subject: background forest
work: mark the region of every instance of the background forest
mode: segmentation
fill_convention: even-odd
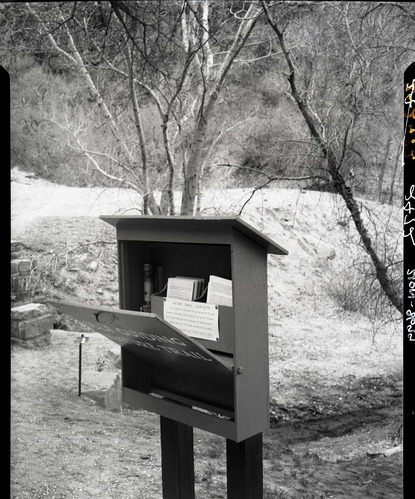
[[[267,10],[284,34],[279,39],[259,2],[154,0],[134,2],[75,2],[13,3],[1,5],[1,62],[11,75],[12,115],[12,164],[26,168],[47,179],[69,185],[118,185],[133,187],[144,198],[144,212],[183,213],[197,211],[197,198],[206,186],[252,186],[298,178],[297,186],[333,190],[333,180],[328,173],[321,149],[312,135],[292,94],[288,79],[290,72],[280,41],[291,56],[299,96],[309,105],[315,125],[336,156],[339,170],[357,193],[387,203],[399,200],[403,169],[399,168],[403,132],[401,83],[404,69],[414,60],[414,5],[402,2],[268,2]],[[181,189],[191,197],[191,202],[175,208],[170,190]],[[166,194],[158,204],[152,196],[156,190]]]
[[[387,204],[399,203],[402,184],[401,160],[403,131],[402,79],[405,68],[413,61],[414,5],[394,2],[268,2],[145,0],[136,2],[65,2],[5,4],[1,6],[2,58],[12,81],[12,164],[34,171],[43,178],[73,186],[123,186],[137,191],[137,206],[142,214],[191,215],[199,213],[203,188],[248,186],[256,190],[272,185],[323,190],[338,193],[343,199],[372,264],[375,277],[392,306],[402,312],[399,271],[396,260],[384,243],[379,248],[372,240],[379,230],[369,231],[356,195]],[[175,199],[176,191],[181,192],[180,207]]]

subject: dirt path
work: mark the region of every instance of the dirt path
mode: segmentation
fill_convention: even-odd
[[[14,349],[12,355],[12,499],[39,499],[45,497],[86,499],[92,497],[108,499],[161,499],[161,480],[159,426],[158,417],[143,411],[110,412],[97,405],[86,396],[77,397],[77,347],[74,334],[58,330],[53,332],[52,347],[40,350]],[[381,455],[369,457],[366,450],[393,446],[390,432],[398,426],[390,423],[399,419],[399,382],[392,381],[379,388],[378,397],[383,400],[382,407],[362,408],[354,413],[314,417],[297,407],[284,421],[281,417],[264,436],[264,481],[267,497],[300,499],[335,498],[361,499],[367,497],[398,499],[402,493],[402,452],[386,458]],[[195,429],[196,482],[197,498],[226,498],[226,460],[224,439]],[[84,370],[93,369],[109,351],[117,353],[118,347],[98,334],[93,334],[84,351]]]
[[[138,213],[134,208],[137,204],[137,196],[134,192],[124,189],[110,188],[106,189],[94,187],[86,188],[69,187],[52,183],[14,168],[11,174],[12,183],[11,188],[11,228],[12,238],[26,238],[31,236],[31,225],[37,220],[50,216],[79,217],[91,217],[96,218],[100,215],[119,212]]]

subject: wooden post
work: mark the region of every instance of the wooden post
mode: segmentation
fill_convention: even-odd
[[[162,416],[160,417],[161,439],[162,483],[163,495],[163,499],[195,499],[194,475],[193,427],[177,422]]]
[[[227,485],[228,499],[262,499],[263,495],[263,472],[262,449],[262,432],[239,443],[227,439]]]

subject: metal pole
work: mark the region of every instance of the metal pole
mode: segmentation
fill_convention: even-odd
[[[84,335],[82,333],[81,338],[79,345],[79,366],[78,385],[78,396],[81,396],[81,387],[82,367],[82,347],[83,339]]]

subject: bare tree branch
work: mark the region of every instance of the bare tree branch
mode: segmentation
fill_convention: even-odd
[[[281,175],[274,176],[257,168],[239,165],[235,165],[228,163],[222,163],[217,166],[225,167],[234,168],[236,169],[250,171],[256,174],[264,176],[271,182],[276,181],[298,181],[314,179],[321,179],[322,177],[318,175],[296,176],[279,176]]]
[[[403,313],[403,303],[401,295],[389,278],[385,264],[379,257],[375,249],[370,236],[361,216],[361,212],[353,194],[352,190],[346,183],[338,168],[339,165],[332,147],[328,144],[323,135],[318,129],[312,117],[308,103],[302,99],[296,83],[296,71],[294,67],[291,54],[286,48],[284,36],[277,23],[272,17],[268,5],[265,0],[260,0],[268,22],[271,27],[277,35],[289,70],[288,79],[292,94],[304,118],[310,132],[318,144],[327,162],[327,170],[331,177],[334,186],[342,197],[351,215],[364,247],[371,259],[375,269],[377,278],[384,292],[390,301],[401,314]]]

